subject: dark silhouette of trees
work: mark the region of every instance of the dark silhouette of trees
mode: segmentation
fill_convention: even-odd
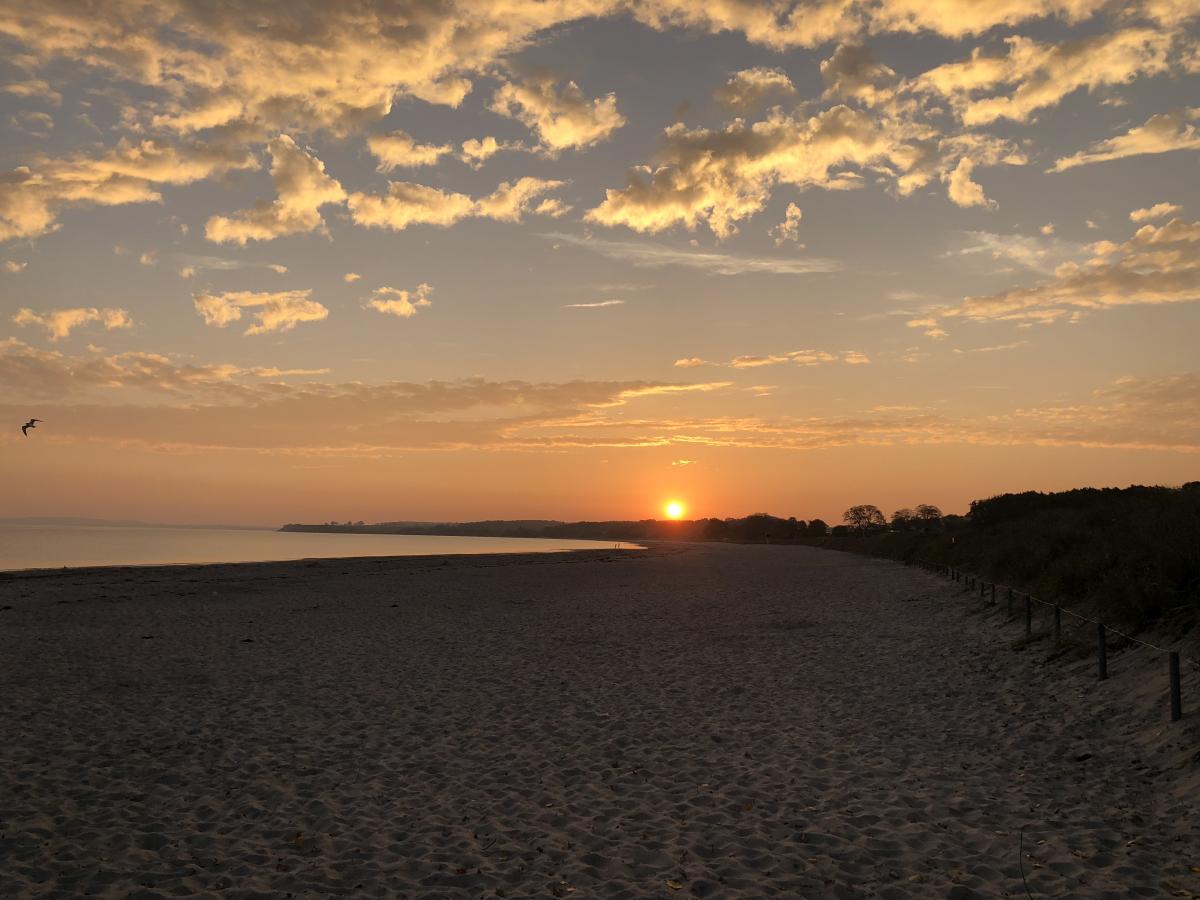
[[[869,529],[883,527],[886,523],[883,513],[875,506],[871,504],[859,504],[851,507],[844,512],[843,519],[846,525],[860,532],[864,532]]]
[[[925,522],[940,521],[943,514],[938,506],[927,504],[920,504],[915,508],[915,513],[918,520]]]
[[[891,518],[890,525],[893,531],[906,531],[912,529],[917,520],[917,514],[913,509],[907,508],[901,508],[893,513]]]
[[[825,537],[829,532],[829,527],[825,521],[819,518],[810,521],[807,525],[804,530],[805,535],[809,537]]]

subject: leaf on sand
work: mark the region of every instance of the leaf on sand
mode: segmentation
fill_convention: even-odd
[[[683,889],[684,885],[680,881],[673,879],[667,879],[665,882],[666,886],[672,890],[679,890]]]

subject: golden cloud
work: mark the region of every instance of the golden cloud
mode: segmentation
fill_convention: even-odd
[[[718,131],[674,125],[666,130],[657,167],[641,166],[629,171],[627,187],[607,190],[605,200],[585,215],[588,220],[603,225],[623,225],[640,232],[659,232],[680,224],[690,230],[703,223],[718,237],[727,237],[737,231],[737,223],[763,209],[775,184],[836,189],[858,187],[858,175],[842,170],[844,166],[886,162],[903,167],[907,159],[898,150],[906,138],[916,135],[899,122],[884,122],[842,104],[809,118],[794,117],[775,109],[766,119],[749,125],[739,119]]]
[[[0,241],[16,238],[32,238],[56,229],[58,212],[67,207],[105,206],[161,201],[159,186],[189,184],[233,170],[258,168],[258,161],[245,150],[218,143],[195,143],[173,146],[154,140],[135,142],[122,139],[114,149],[96,157],[78,156],[62,159],[43,159],[31,167],[22,166],[0,175]]]
[[[948,195],[951,201],[962,207],[981,206],[994,209],[997,204],[985,196],[982,186],[972,180],[972,174],[975,164],[969,157],[963,157],[959,162],[956,168],[947,176],[948,186]]]
[[[452,152],[454,147],[447,145],[418,144],[406,132],[397,130],[389,133],[372,135],[367,139],[368,148],[379,162],[378,171],[389,172],[396,168],[411,168],[435,165],[444,156]]]
[[[413,292],[384,286],[374,290],[371,298],[367,303],[368,307],[382,313],[404,318],[415,316],[419,309],[431,306],[433,302],[428,298],[434,289],[427,283],[421,283]]]
[[[105,330],[126,329],[131,328],[134,322],[126,310],[118,308],[107,308],[81,307],[53,309],[43,313],[36,313],[28,308],[20,308],[12,317],[13,323],[19,326],[38,326],[44,328],[52,341],[58,341],[69,336],[70,332],[76,328],[91,323],[100,323]]]
[[[533,200],[546,192],[563,186],[566,182],[525,177],[511,183],[501,183],[492,194],[476,199],[460,193],[443,191],[437,188],[409,182],[390,182],[387,195],[379,196],[355,192],[347,200],[353,222],[363,226],[403,230],[411,225],[426,224],[447,227],[465,218],[474,217],[516,222],[528,211]]]
[[[300,453],[459,449],[553,450],[574,447],[681,447],[764,447],[800,450],[862,445],[945,444],[1108,447],[1200,452],[1200,374],[1121,378],[1077,399],[960,418],[910,407],[879,408],[826,416],[721,416],[708,410],[732,386],[727,382],[688,384],[640,381],[496,382],[479,379],[425,382],[341,383],[313,380],[323,370],[180,364],[160,354],[136,352],[76,357],[0,339],[0,385],[6,396],[5,415],[18,416],[33,399],[57,421],[55,440],[130,443],[166,450],[194,449]],[[645,414],[644,403],[686,410],[690,403],[704,403],[699,414]],[[319,442],[314,442],[313,420],[323,422]],[[731,394],[723,401],[738,407],[743,401]]]
[[[1189,223],[1177,218],[1161,226],[1144,225],[1127,241],[1121,244],[1105,241],[1092,245],[1093,256],[1082,265],[1069,261],[1058,266],[1052,279],[1029,287],[1021,287],[982,297],[968,297],[958,306],[939,308],[907,323],[912,327],[924,328],[933,336],[944,336],[943,322],[954,319],[977,322],[1010,321],[1026,324],[1056,322],[1064,319],[1077,320],[1086,312],[1128,305],[1151,305],[1200,301],[1200,222]]]
[[[1027,122],[1036,111],[1056,105],[1073,91],[1129,83],[1137,78],[1167,72],[1176,38],[1171,32],[1152,28],[1130,28],[1055,44],[1042,44],[1020,35],[1005,38],[1006,52],[995,56],[977,47],[967,59],[935,67],[906,84],[906,89],[918,93],[926,92],[946,97],[967,126],[979,126],[1003,119]]]
[[[299,147],[289,135],[280,135],[267,144],[272,159],[271,174],[278,197],[272,202],[261,201],[250,209],[227,216],[213,216],[206,222],[206,237],[213,242],[231,242],[244,245],[249,241],[269,241],[285,235],[309,232],[325,228],[319,207],[332,203],[340,203],[347,197],[340,183],[326,174],[324,164],[313,153]]]
[[[870,107],[893,97],[899,78],[893,69],[876,61],[868,48],[858,45],[844,44],[837,47],[833,56],[821,62],[820,72],[827,86],[825,96],[859,100]]]
[[[736,72],[721,86],[714,93],[714,99],[722,105],[732,110],[745,111],[756,109],[767,99],[787,97],[795,93],[795,88],[790,79],[783,71],[777,68],[761,67],[755,67]]]
[[[1129,217],[1131,221],[1138,223],[1175,215],[1182,211],[1182,207],[1176,204],[1161,202],[1150,207],[1136,209],[1130,212]]]
[[[774,238],[774,242],[777,247],[789,242],[799,243],[800,238],[799,229],[803,211],[795,203],[789,203],[785,211],[785,217],[784,221],[771,228],[768,233]]]
[[[258,323],[247,328],[244,334],[251,335],[290,330],[300,323],[324,320],[328,315],[328,309],[310,298],[311,289],[277,292],[249,292],[199,293],[193,296],[194,307],[208,325],[221,328],[243,319],[243,310],[251,310]]]
[[[1200,118],[1200,107],[1154,115],[1142,125],[1134,127],[1124,134],[1095,143],[1086,150],[1058,159],[1048,172],[1061,172],[1075,167],[1120,159],[1134,156],[1200,148],[1200,134],[1189,120]]]
[[[617,110],[615,94],[589,101],[575,82],[569,82],[559,90],[554,77],[544,76],[515,83],[504,83],[495,93],[490,108],[500,115],[516,119],[537,133],[542,151],[552,155],[567,149],[579,149],[593,145],[607,138],[627,121]]]

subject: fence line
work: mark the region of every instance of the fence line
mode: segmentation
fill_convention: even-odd
[[[1183,716],[1181,692],[1180,662],[1184,657],[1194,666],[1200,669],[1200,661],[1121,632],[1101,621],[1074,611],[1059,604],[1040,599],[1027,592],[1017,591],[1011,586],[986,581],[949,565],[920,560],[905,563],[943,576],[962,584],[964,590],[974,592],[977,586],[979,598],[983,600],[990,590],[990,604],[996,605],[997,587],[1006,589],[1007,617],[1010,622],[1014,618],[1013,609],[1014,598],[1020,593],[1024,596],[1025,635],[1032,638],[1034,604],[1052,608],[1054,612],[1053,636],[1056,644],[1062,642],[1062,617],[1064,613],[1082,622],[1094,624],[1097,630],[1097,650],[1098,676],[1100,680],[1107,679],[1107,644],[1109,631],[1129,642],[1166,654],[1168,658],[1168,672],[1170,721],[1178,721]]]

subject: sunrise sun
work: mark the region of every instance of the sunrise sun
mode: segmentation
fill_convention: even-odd
[[[685,511],[684,505],[678,501],[671,501],[666,504],[665,509],[666,516],[670,519],[675,520],[681,519]]]

